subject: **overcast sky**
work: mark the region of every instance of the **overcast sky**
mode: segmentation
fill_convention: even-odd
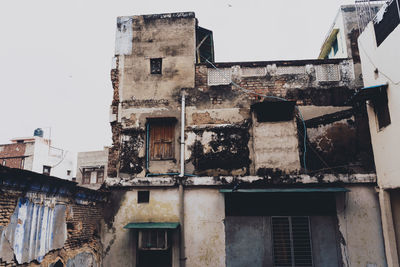
[[[199,21],[199,25],[213,31],[216,61],[254,61],[315,58],[341,4],[353,4],[352,0],[262,0],[213,0],[162,0],[158,1],[146,0],[116,0],[110,1],[88,0],[0,0],[0,112],[1,116],[0,143],[8,143],[10,138],[32,136],[35,128],[42,127],[48,136],[50,126],[53,145],[75,152],[101,149],[106,145],[111,145],[111,129],[109,123],[109,108],[112,96],[110,77],[111,60],[113,56],[116,22],[116,16],[189,11],[194,11]]]

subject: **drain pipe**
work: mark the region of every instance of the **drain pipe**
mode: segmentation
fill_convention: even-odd
[[[179,212],[180,224],[180,258],[179,256],[180,262],[180,267],[185,267],[186,265],[185,245],[184,222],[184,190],[183,186],[184,180],[184,173],[185,169],[184,162],[185,137],[184,133],[185,127],[185,92],[186,91],[182,90],[181,107],[181,130],[180,143],[181,147],[180,160],[181,168],[179,176],[179,203],[180,208]]]
[[[180,146],[181,150],[180,157],[180,162],[181,166],[180,175],[178,176],[183,177],[184,175],[184,157],[185,141],[185,137],[184,133],[185,127],[185,91],[182,90],[181,107],[181,127]]]

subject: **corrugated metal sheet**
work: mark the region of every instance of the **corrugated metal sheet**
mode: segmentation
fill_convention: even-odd
[[[17,206],[10,220],[10,223],[2,230],[0,241],[0,247],[6,246],[10,248],[19,264],[35,260],[41,262],[46,253],[52,250],[57,249],[62,247],[67,238],[65,215],[66,205],[54,204],[49,201],[34,202],[27,198],[20,198]],[[3,249],[0,252],[0,258],[8,258],[9,255],[3,255]]]

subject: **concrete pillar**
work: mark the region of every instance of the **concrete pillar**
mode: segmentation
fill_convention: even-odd
[[[396,237],[395,233],[391,207],[390,194],[389,192],[381,188],[379,190],[379,200],[381,212],[381,216],[383,235],[384,239],[385,251],[387,263],[389,267],[393,266],[399,266],[399,261],[397,251]]]

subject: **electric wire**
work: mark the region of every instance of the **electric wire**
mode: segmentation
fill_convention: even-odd
[[[303,164],[305,172],[307,173],[306,157],[307,149],[307,130],[304,119],[300,110],[298,106],[296,104],[296,109],[298,113],[299,117],[302,122],[304,130],[304,140]],[[242,87],[233,81],[230,81],[231,84],[247,94],[252,94],[267,98],[279,100],[284,101],[288,101],[287,99],[280,97],[271,95],[267,95],[261,94],[251,90],[246,89]],[[220,72],[223,72],[219,69],[211,62],[208,59],[201,56],[208,63],[215,69]]]

